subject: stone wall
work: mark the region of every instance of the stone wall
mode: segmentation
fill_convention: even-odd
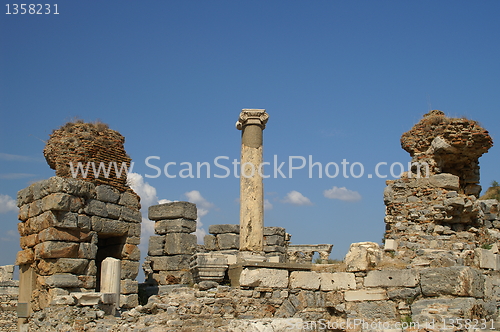
[[[58,177],[54,177],[33,184],[18,192],[19,220],[18,229],[21,236],[20,242],[22,250],[17,254],[16,265],[28,266],[36,272],[36,283],[32,298],[33,309],[43,308],[52,303],[75,304],[79,299],[70,293],[99,291],[100,271],[100,264],[105,257],[114,257],[121,260],[122,298],[121,302],[124,307],[134,307],[137,303],[137,284],[134,280],[138,273],[140,254],[138,247],[140,242],[141,220],[139,197],[131,191],[122,192],[108,185],[96,185],[87,181]]]
[[[19,280],[13,280],[14,265],[7,265],[5,266],[0,266],[0,331],[15,331],[17,328],[17,318],[16,311],[19,292]]]

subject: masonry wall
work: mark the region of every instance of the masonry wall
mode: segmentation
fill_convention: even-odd
[[[99,291],[100,273],[100,264],[105,257],[113,257],[121,260],[121,303],[123,307],[133,307],[138,304],[136,275],[138,274],[140,253],[138,246],[140,242],[141,220],[139,197],[130,190],[122,192],[108,185],[96,185],[88,181],[64,178],[56,176],[33,184],[18,192],[19,220],[18,229],[21,236],[20,243],[22,250],[17,253],[16,265],[31,267],[36,275],[35,289],[32,294],[32,304],[34,311],[52,304],[63,304],[70,305],[78,303],[78,293]]]

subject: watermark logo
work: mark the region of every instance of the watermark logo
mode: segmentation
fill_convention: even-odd
[[[389,177],[398,178],[405,172],[411,177],[420,178],[429,176],[429,165],[425,162],[409,162],[405,165],[399,162],[390,163],[384,162],[379,162],[373,167],[367,168],[360,162],[350,162],[343,158],[341,162],[331,162],[324,163],[313,160],[313,156],[289,156],[283,159],[274,154],[272,162],[264,162],[257,164],[247,162],[242,165],[239,160],[235,159],[231,162],[229,156],[216,156],[212,162],[176,162],[170,161],[162,164],[160,156],[148,156],[144,162],[149,171],[143,177],[150,178],[157,178],[161,177],[172,178],[219,178],[238,177],[252,178],[257,175],[262,178],[289,179],[305,176],[309,178],[327,178],[331,179],[339,177],[348,178],[378,178],[385,179]],[[92,170],[91,176],[109,178],[111,175],[118,178],[131,172],[134,165],[132,161],[129,168],[125,162],[119,163],[115,162],[103,163],[88,162],[84,164],[79,161],[75,166],[71,161],[69,164],[71,173],[74,178],[80,177],[85,178],[89,177],[90,170]],[[368,168],[373,170],[367,173]]]

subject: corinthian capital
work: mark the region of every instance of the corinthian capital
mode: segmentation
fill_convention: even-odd
[[[242,130],[244,126],[249,125],[259,125],[263,129],[265,129],[265,125],[268,121],[269,115],[267,114],[265,109],[242,109],[242,112],[240,113],[238,121],[236,123],[236,127],[238,130]]]

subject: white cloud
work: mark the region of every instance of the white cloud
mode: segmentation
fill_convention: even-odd
[[[9,230],[6,232],[2,234],[5,236],[0,237],[0,239],[2,242],[13,241],[19,241],[19,234],[17,230]]]
[[[14,199],[7,195],[4,195],[0,194],[0,213],[5,213],[13,211],[17,211],[16,201]]]
[[[156,189],[148,183],[144,181],[143,177],[139,174],[135,173],[130,173],[127,175],[127,179],[130,186],[141,198],[141,206],[145,212],[149,206],[158,204],[158,199]]]
[[[269,210],[273,209],[273,205],[272,204],[268,199],[265,199],[264,202],[264,210]]]
[[[304,196],[299,192],[294,190],[294,191],[289,192],[286,197],[282,200],[282,202],[291,204],[296,205],[312,205],[312,203],[308,198]]]
[[[197,205],[198,216],[197,221],[197,227],[195,233],[196,234],[198,243],[202,244],[204,240],[204,236],[206,235],[206,231],[202,228],[203,224],[200,219],[204,216],[208,214],[210,209],[214,207],[214,204],[209,202],[203,197],[199,191],[193,190],[184,194],[188,199],[188,201]]]
[[[337,199],[345,201],[356,201],[361,200],[362,196],[356,191],[354,191],[350,190],[345,187],[341,187],[341,188],[334,186],[332,189],[326,190],[323,193],[326,198],[333,199]]]

